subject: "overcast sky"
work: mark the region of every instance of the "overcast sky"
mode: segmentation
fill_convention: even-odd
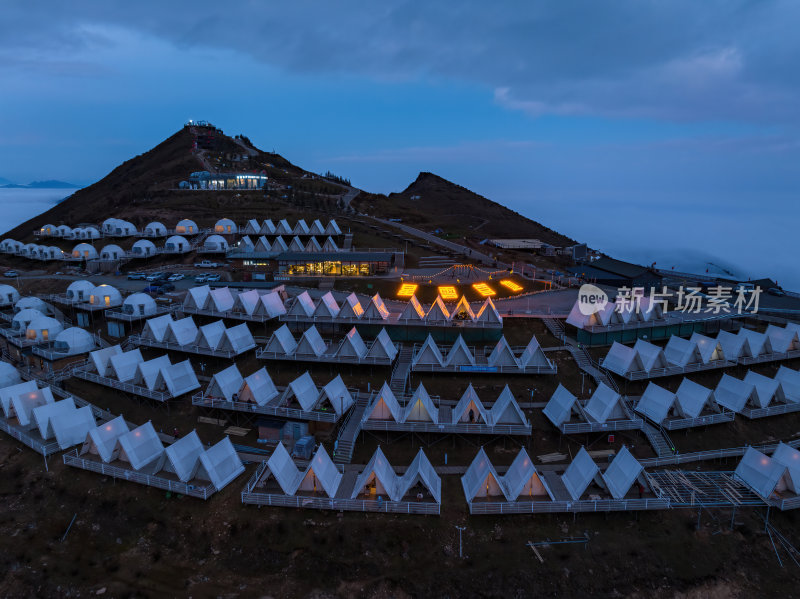
[[[404,188],[422,170],[430,170],[555,226],[569,227],[565,205],[597,206],[592,218],[605,223],[608,207],[645,211],[643,218],[657,218],[656,208],[706,210],[702,227],[718,227],[728,216],[766,210],[797,210],[800,107],[800,3],[789,0],[662,0],[473,2],[383,0],[375,3],[295,0],[291,2],[140,2],[4,0],[0,6],[0,177],[23,182],[48,176],[86,184],[102,176],[118,163],[153,146],[191,118],[209,120],[229,134],[246,133],[257,146],[280,153],[301,166],[318,171],[331,170],[372,191],[387,192]],[[578,235],[589,229],[577,222],[567,233]]]

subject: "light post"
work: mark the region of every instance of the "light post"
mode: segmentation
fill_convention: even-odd
[[[462,532],[467,528],[465,527],[466,526],[462,527],[456,525],[455,527],[459,532],[459,558],[463,559],[462,544]]]

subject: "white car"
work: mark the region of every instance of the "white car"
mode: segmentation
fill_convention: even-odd
[[[179,281],[185,278],[185,275],[178,273],[174,273],[176,274],[171,275],[167,280],[171,282],[174,282]]]

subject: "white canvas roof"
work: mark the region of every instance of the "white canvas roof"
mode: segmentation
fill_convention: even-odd
[[[702,357],[696,344],[689,340],[673,335],[669,340],[664,349],[664,355],[669,363],[678,366],[685,367],[691,364],[698,364],[702,363]]]
[[[200,463],[199,458],[204,452],[204,447],[195,430],[165,448],[165,452],[166,460],[164,466],[165,470],[173,473],[183,482],[188,482],[194,478]]]
[[[516,501],[522,496],[538,496],[549,495],[548,489],[544,484],[526,450],[521,448],[511,465],[502,478],[501,483],[504,488],[506,497],[511,501]]]
[[[244,228],[244,234],[258,234],[260,231],[260,227],[259,223],[257,219],[249,219],[247,223]]]
[[[285,323],[273,333],[265,347],[265,352],[270,352],[288,355],[292,354],[297,347],[297,343],[287,325]]]
[[[339,248],[332,238],[332,237],[328,236],[324,242],[321,249],[325,252],[338,252]]]
[[[266,369],[262,368],[245,378],[243,383],[240,387],[239,401],[255,403],[260,406],[264,406],[279,395],[278,391]]]
[[[684,378],[676,392],[676,397],[681,411],[686,417],[695,418],[699,417],[705,407],[715,407],[712,397],[713,391],[688,379]]]
[[[164,315],[153,318],[147,320],[143,328],[142,337],[155,341],[160,342],[164,341],[166,333],[173,320],[171,314],[166,314]]]
[[[110,347],[97,350],[90,352],[89,356],[96,372],[101,376],[111,376],[111,366],[110,361],[111,357],[122,353],[122,349],[118,344]]]
[[[479,424],[491,424],[490,416],[480,400],[471,383],[470,383],[452,412],[452,423],[456,424],[460,422],[466,423],[470,423],[470,410],[473,414],[473,419],[472,423]]]
[[[138,316],[150,316],[156,313],[158,307],[154,299],[148,294],[136,292],[138,293],[133,293],[126,298],[123,303],[122,311],[126,313]]]
[[[280,441],[267,462],[267,467],[285,494],[290,496],[295,494],[304,475],[299,470],[290,455]]]
[[[696,332],[690,337],[690,341],[696,344],[700,353],[703,363],[706,364],[712,361],[722,360],[725,359],[722,347],[718,340],[706,336]]]
[[[371,299],[369,304],[364,311],[361,319],[378,320],[385,320],[389,318],[389,312],[384,303],[379,293],[376,293]]]
[[[302,243],[302,242],[298,236],[294,236],[291,241],[289,245],[289,251],[294,252],[304,252],[305,248]]]
[[[401,313],[399,320],[421,322],[425,320],[425,313],[423,308],[414,294],[412,296]]]
[[[75,445],[82,444],[86,438],[88,433],[96,426],[94,415],[90,406],[85,406],[80,408],[68,411],[57,418],[51,420],[51,425],[55,437],[60,449],[65,450]]]
[[[407,404],[404,409],[403,422],[429,422],[438,423],[438,408],[433,402],[424,386],[420,383]]]
[[[229,288],[227,287],[218,287],[210,290],[207,297],[205,307],[207,309],[219,312],[227,312],[232,310],[234,306],[235,300]]]
[[[253,245],[253,250],[259,252],[272,252],[272,246],[268,240],[265,236],[261,235],[257,240],[254,246]]]
[[[361,318],[364,312],[359,300],[355,293],[350,293],[345,299],[337,316],[339,318]]]
[[[289,383],[286,391],[287,397],[294,396],[304,411],[310,411],[316,406],[319,396],[319,392],[310,374],[306,371],[304,374]]]
[[[199,287],[193,287],[189,289],[185,297],[183,305],[188,308],[199,309],[204,309],[210,292],[210,288],[207,284]]]
[[[319,220],[320,219],[315,219],[309,228],[309,233],[312,235],[324,235],[325,229]]]
[[[785,366],[781,366],[775,376],[776,380],[780,381],[782,387],[787,400],[794,402],[800,402],[800,372],[789,368]]]
[[[333,295],[331,292],[326,292],[321,298],[315,309],[314,314],[315,317],[329,318],[332,319],[338,315],[340,308]]]
[[[197,378],[189,360],[186,360],[167,367],[162,367],[160,373],[160,377],[172,397],[177,397],[184,394],[199,388],[200,384]]]
[[[500,324],[504,321],[497,311],[491,298],[486,298],[484,302],[475,317],[476,322],[495,324]]]
[[[643,368],[646,372],[651,372],[655,369],[664,368],[668,366],[666,357],[664,351],[659,347],[639,338],[634,345],[633,348],[640,358]]]
[[[399,497],[402,499],[417,483],[421,483],[430,493],[436,503],[441,503],[441,480],[439,476],[421,448],[409,467],[399,481]]]
[[[482,446],[461,479],[463,488],[467,501],[471,501],[478,497],[497,496],[503,495],[508,499],[506,495],[507,491],[500,483],[500,478],[485,452]]]
[[[18,370],[11,364],[7,362],[0,362],[0,388],[8,387],[22,381]]]
[[[755,397],[758,403],[759,407],[767,407],[770,403],[784,401],[785,397],[779,380],[770,378],[748,370],[743,381],[747,384],[753,385],[755,392]]]
[[[354,401],[352,396],[343,381],[341,375],[337,375],[333,380],[323,387],[320,394],[320,401],[326,400],[330,403],[337,415],[341,416],[353,405]]]
[[[795,329],[787,328],[783,328],[770,324],[766,330],[766,335],[768,336],[771,348],[774,352],[785,353],[791,350],[798,348],[798,335]]]
[[[340,235],[342,234],[341,230],[335,220],[331,219],[328,223],[325,229],[325,234],[332,235]]]
[[[199,327],[197,337],[195,341],[195,345],[201,348],[216,349],[219,345],[226,331],[224,322],[221,320],[216,321]]]
[[[238,250],[243,252],[248,253],[255,251],[255,246],[252,240],[249,235],[245,235],[237,242],[235,246]],[[260,239],[256,242],[259,243]]]
[[[749,400],[757,401],[754,386],[724,373],[721,379],[714,391],[714,395],[716,402],[730,410],[738,413],[745,408]]]
[[[750,348],[751,353],[754,357],[759,355],[772,353],[772,347],[768,336],[764,333],[760,333],[749,329],[741,328],[738,334],[746,339]]]
[[[115,377],[121,382],[131,381],[136,375],[138,365],[144,361],[140,350],[138,348],[133,350],[114,355],[110,358],[111,368]]]
[[[367,357],[374,358],[387,358],[391,361],[394,359],[398,352],[397,348],[384,327],[379,332],[376,338],[372,343],[367,353]]]
[[[623,499],[639,476],[643,469],[642,465],[637,461],[627,448],[624,445],[603,474],[601,475],[607,489],[613,498],[618,500]]]
[[[351,499],[355,499],[358,495],[364,493],[370,496],[369,486],[375,486],[375,495],[386,495],[391,501],[399,501],[402,497],[399,483],[399,479],[394,470],[383,453],[379,446],[370,459],[365,468],[358,476],[351,495]]]
[[[557,427],[570,420],[577,398],[560,383],[543,410],[544,415]]]
[[[77,410],[73,398],[67,398],[59,401],[49,402],[33,408],[31,412],[32,421],[38,429],[40,436],[45,440],[50,439],[55,435],[52,426],[52,421],[64,417],[68,412]]]
[[[287,244],[281,236],[279,236],[273,240],[272,245],[272,252],[287,252],[288,248]]]
[[[208,478],[217,490],[221,490],[242,473],[245,469],[232,444],[229,438],[226,437],[205,451],[199,458],[203,473],[208,476]]]
[[[165,354],[156,358],[138,363],[137,372],[132,383],[145,387],[150,390],[155,390],[159,379],[161,369],[171,364],[168,354]]]
[[[800,485],[800,451],[780,441],[772,456],[772,461],[777,463],[787,468],[792,483],[791,490],[796,494],[800,494],[800,488],[797,487]]]
[[[327,345],[320,335],[314,324],[304,332],[299,341],[295,353],[297,355],[305,355],[310,356],[312,355],[318,357],[324,354],[327,349]]]
[[[259,231],[262,234],[274,235],[276,232],[276,226],[271,219],[265,219],[262,223],[261,227]]]
[[[413,366],[421,365],[426,366],[443,366],[444,360],[440,351],[431,334],[429,334],[420,350],[414,357],[413,362]]]
[[[322,248],[318,241],[315,237],[311,237],[307,243],[304,249],[305,252],[318,252],[322,251]]]
[[[566,323],[580,329],[583,329],[585,325],[589,322],[590,316],[583,314],[580,309],[580,302],[576,300],[566,320]]]
[[[308,466],[298,487],[298,491],[324,492],[327,496],[331,498],[335,497],[342,478],[341,474],[326,452],[323,445],[320,444],[314,456]]]
[[[502,336],[493,349],[487,360],[489,366],[518,368],[519,364],[504,335]]]
[[[789,479],[787,467],[749,446],[733,474],[763,499],[769,499],[774,492],[785,490],[788,486]]]
[[[273,292],[260,296],[260,305],[256,308],[255,313],[265,315],[269,318],[274,318],[286,314],[287,312],[279,293],[274,292]]]
[[[280,235],[287,235],[292,233],[292,229],[287,220],[285,219],[281,219],[278,224],[276,228],[276,232]]]
[[[746,337],[741,335],[731,333],[727,331],[720,331],[717,335],[717,340],[720,344],[724,356],[729,360],[736,360],[741,357],[750,357],[750,353],[749,344]]]
[[[455,342],[448,353],[446,360],[445,358],[444,366],[448,367],[451,366],[475,365],[475,358],[471,351],[464,341],[460,333]]]
[[[164,448],[151,422],[148,422],[129,432],[119,436],[117,443],[119,448],[118,459],[129,463],[133,469],[138,471],[152,463],[162,461],[164,457]],[[158,466],[153,471],[160,470]]]
[[[666,419],[674,408],[677,400],[676,395],[660,386],[650,382],[636,406],[637,411],[656,423],[660,423]]]
[[[389,420],[400,423],[404,422],[404,412],[388,384],[384,382],[380,390],[374,399],[371,405],[364,414],[363,421],[372,420]]]
[[[227,368],[213,375],[205,394],[211,397],[223,398],[227,401],[232,401],[234,395],[238,393],[242,386],[244,380],[235,363]]]
[[[526,417],[507,385],[506,384],[497,400],[489,411],[490,421],[491,425],[506,424],[516,424],[527,425],[528,422]]]
[[[518,359],[518,362],[521,368],[530,367],[550,367],[551,365],[547,359],[537,339],[534,334],[531,338],[528,344]]]
[[[304,219],[297,220],[297,222],[292,232],[296,235],[308,235],[310,231],[308,226]]]
[[[237,294],[235,299],[234,310],[249,315],[253,315],[254,312],[259,303],[261,297],[256,289],[252,289]]]
[[[297,296],[288,311],[288,314],[294,316],[310,317],[314,314],[315,306],[313,301],[307,291],[303,291],[300,295]]]
[[[457,320],[474,321],[476,316],[465,296],[462,296],[451,313],[451,320]]]
[[[599,473],[599,469],[588,453],[582,446],[579,451],[564,473],[561,477],[562,482],[573,500],[578,501],[584,493],[589,485]]]
[[[632,372],[645,370],[639,355],[632,347],[627,346],[615,341],[609,350],[602,363],[602,367],[622,376]]]
[[[363,359],[366,355],[368,351],[366,345],[355,327],[352,327],[345,336],[342,341],[337,352],[337,357]]]
[[[247,324],[241,323],[225,330],[223,337],[219,346],[221,350],[227,350],[232,351],[236,356],[255,348],[256,344]]]
[[[425,317],[425,322],[436,323],[441,323],[448,322],[450,318],[450,315],[441,297],[442,296],[437,296],[428,311]]]
[[[19,394],[36,392],[38,387],[35,381],[27,381],[4,387],[0,391],[0,400],[5,417],[10,418],[13,414],[12,399]]]
[[[610,419],[618,419],[625,418],[625,413],[622,407],[620,395],[603,383],[600,383],[588,402],[585,407],[584,410],[588,417],[598,423],[603,423]]]
[[[189,316],[184,318],[168,323],[167,330],[164,336],[164,341],[175,343],[181,346],[188,346],[193,345],[197,337],[198,331],[197,327],[192,317]]]
[[[117,443],[119,437],[129,432],[127,424],[122,416],[118,416],[112,420],[98,426],[90,430],[85,441],[80,453],[83,454],[87,453],[98,455],[106,464],[116,459],[119,449]]]

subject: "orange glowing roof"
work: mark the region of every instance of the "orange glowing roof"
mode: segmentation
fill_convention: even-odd
[[[397,293],[398,297],[410,297],[415,294],[416,290],[419,286],[417,284],[409,283],[403,283]]]
[[[496,295],[496,291],[494,290],[485,283],[474,283],[473,287],[479,294],[485,297],[492,296]]]
[[[523,287],[511,280],[501,280],[499,283],[509,289],[510,291],[515,293],[523,290]]]
[[[439,286],[438,289],[439,295],[445,300],[454,300],[458,299],[458,292],[455,286]]]

